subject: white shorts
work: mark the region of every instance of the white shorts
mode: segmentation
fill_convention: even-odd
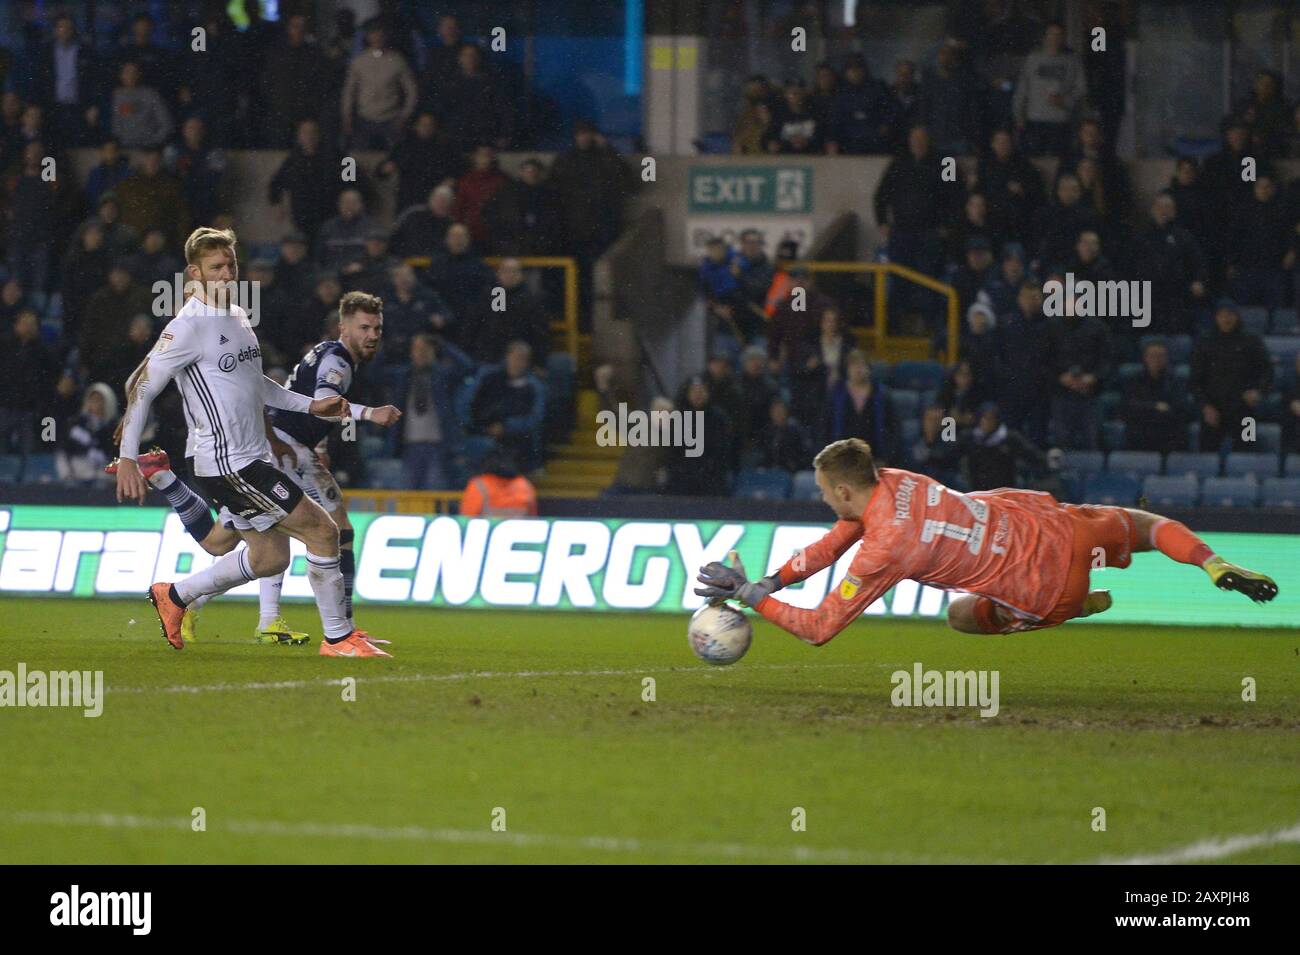
[[[277,438],[291,447],[295,453],[295,459],[283,458],[278,463],[281,469],[314,501],[330,514],[342,507],[342,497],[340,488],[330,472],[322,466],[314,453],[295,439],[277,428],[273,432]]]

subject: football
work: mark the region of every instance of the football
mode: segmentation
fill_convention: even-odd
[[[730,665],[742,658],[749,648],[752,637],[751,625],[745,614],[725,603],[716,606],[704,605],[692,615],[688,629],[688,637],[691,648],[700,659],[714,665]]]

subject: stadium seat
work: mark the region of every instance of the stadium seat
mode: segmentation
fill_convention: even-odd
[[[1293,477],[1287,478],[1268,477],[1262,483],[1260,503],[1264,506],[1281,507],[1300,507],[1300,478]]]
[[[1183,387],[1187,386],[1190,380],[1190,364],[1183,362],[1173,366],[1172,372],[1175,383]]]
[[[910,449],[913,444],[919,440],[921,432],[921,423],[917,418],[911,417],[901,421],[899,426],[900,434],[904,449]]]
[[[1280,453],[1282,448],[1282,426],[1274,422],[1265,421],[1257,423],[1256,430],[1256,441],[1261,452],[1269,452],[1276,455]]]
[[[1133,451],[1117,450],[1111,452],[1107,459],[1106,468],[1107,473],[1128,475],[1140,481],[1147,476],[1161,474],[1161,460],[1158,452],[1150,451]]]
[[[1102,422],[1101,431],[1101,441],[1104,448],[1109,451],[1115,451],[1123,449],[1126,428],[1123,420],[1110,420]]]
[[[1144,479],[1142,493],[1149,505],[1157,508],[1164,507],[1186,507],[1196,505],[1198,496],[1198,482],[1196,477],[1191,475],[1167,476],[1151,475]]]
[[[1068,450],[1063,452],[1062,465],[1062,470],[1084,475],[1097,474],[1105,471],[1105,454],[1100,451],[1078,450]]]
[[[790,473],[782,469],[774,468],[742,471],[738,474],[734,496],[740,498],[752,500],[781,500],[789,497],[792,481]]]
[[[17,482],[22,469],[22,460],[21,456],[15,455],[4,455],[0,457],[0,482]]]
[[[1234,477],[1210,478],[1203,483],[1201,501],[1203,505],[1212,505],[1243,507],[1252,507],[1257,505],[1260,497],[1260,486],[1254,475]]]
[[[821,492],[816,483],[815,470],[805,470],[794,473],[790,495],[793,500],[821,500]]]
[[[1116,382],[1122,392],[1127,385],[1136,380],[1141,376],[1144,370],[1144,366],[1139,362],[1126,362],[1118,365],[1115,376]]]
[[[1300,477],[1300,454],[1294,453],[1286,454],[1284,461],[1284,475],[1288,477]]]
[[[939,390],[935,389],[927,389],[920,392],[920,408],[922,412],[927,408],[938,405]]]
[[[490,437],[483,435],[469,435],[463,439],[461,454],[464,459],[464,466],[467,473],[472,474],[477,473],[479,467],[487,453],[495,446],[495,441]]]
[[[401,459],[395,458],[374,458],[365,462],[367,486],[373,488],[396,490],[404,489],[404,477]]]
[[[1113,389],[1101,392],[1097,399],[1102,420],[1110,420],[1117,419],[1121,414],[1124,398],[1121,392]]]
[[[1201,478],[1217,477],[1220,473],[1221,465],[1219,455],[1212,453],[1186,452],[1171,452],[1167,457],[1164,470],[1166,475],[1175,476],[1194,475]]]
[[[1088,478],[1084,486],[1084,503],[1129,506],[1135,505],[1140,487],[1139,483],[1134,479],[1125,475],[1109,474],[1098,474]]]
[[[944,370],[942,365],[935,361],[904,360],[894,365],[890,374],[889,383],[892,387],[916,390],[938,389],[942,387],[944,379]]]
[[[1300,336],[1285,336],[1269,335],[1262,338],[1270,355],[1274,357],[1274,365],[1293,367],[1296,353],[1300,351]]]
[[[361,456],[366,460],[382,457],[385,449],[385,441],[382,436],[373,434],[361,435],[358,441],[358,449]]]
[[[919,392],[902,388],[890,388],[887,394],[896,418],[901,421],[912,419],[916,419],[919,414]]]
[[[31,454],[27,459],[22,473],[24,483],[49,483],[57,480],[57,471],[54,454]]]
[[[1239,308],[1242,329],[1249,333],[1262,336],[1269,334],[1269,313],[1266,307],[1244,306]]]
[[[1295,335],[1300,334],[1300,316],[1295,308],[1276,308],[1272,311],[1270,327],[1270,334],[1277,335]]]
[[[1237,477],[1252,475],[1257,479],[1278,476],[1280,463],[1276,455],[1261,451],[1257,453],[1249,452],[1234,452],[1227,455],[1225,459],[1224,475],[1228,477]]]

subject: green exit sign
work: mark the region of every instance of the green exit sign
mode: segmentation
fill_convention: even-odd
[[[692,167],[689,178],[689,207],[691,212],[773,213],[807,213],[812,211],[812,166],[741,166],[715,165]]]

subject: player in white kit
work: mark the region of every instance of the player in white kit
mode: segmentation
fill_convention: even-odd
[[[217,506],[227,508],[247,547],[221,556],[211,567],[176,582],[156,582],[149,590],[167,641],[178,650],[184,647],[181,629],[186,604],[199,596],[221,592],[253,579],[282,573],[289,565],[289,534],[306,544],[309,580],[319,609],[324,636],[319,652],[328,656],[390,656],[351,627],[344,609],[344,584],[340,569],[338,528],[322,508],[303,494],[298,485],[272,464],[263,415],[265,406],[331,418],[351,417],[348,402],[340,395],[318,399],[290,392],[263,375],[259,347],[246,313],[228,297],[238,274],[233,231],[202,228],[190,235],[185,247],[187,280],[197,284],[195,293],[163,331],[137,381],[123,426],[117,474],[117,498],[144,501],[148,488],[137,462],[140,437],[153,400],[174,378],[180,391],[188,426],[195,439],[194,470],[197,484]]]

